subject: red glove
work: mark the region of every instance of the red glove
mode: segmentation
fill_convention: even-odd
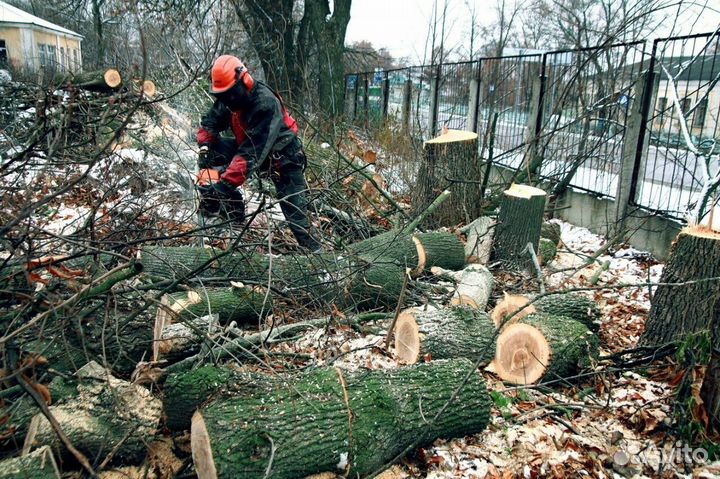
[[[197,134],[197,144],[200,145],[209,144],[213,144],[219,140],[214,134],[207,130],[202,127],[200,127]]]
[[[246,159],[237,153],[233,158],[230,164],[221,176],[221,179],[236,187],[242,185],[247,178],[248,164]]]

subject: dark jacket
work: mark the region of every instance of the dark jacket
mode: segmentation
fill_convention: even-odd
[[[242,185],[254,170],[264,164],[271,153],[279,152],[292,143],[298,143],[296,134],[298,130],[297,123],[289,114],[285,108],[280,97],[271,88],[261,81],[256,81],[249,94],[247,104],[241,111],[232,111],[217,99],[212,108],[201,120],[201,127],[198,132],[198,144],[212,144],[219,141],[220,133],[230,128],[234,134],[238,145],[237,151],[230,164],[220,178],[235,186]]]

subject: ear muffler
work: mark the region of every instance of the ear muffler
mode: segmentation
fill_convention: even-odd
[[[243,83],[247,91],[251,91],[254,85],[254,80],[246,68],[238,68],[238,73],[239,75],[238,80]]]

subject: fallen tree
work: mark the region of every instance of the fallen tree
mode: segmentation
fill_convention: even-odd
[[[50,447],[44,446],[25,455],[4,460],[0,462],[0,479],[59,479],[62,477]]]
[[[400,361],[407,364],[438,359],[465,358],[475,361],[482,357],[489,362],[495,355],[494,337],[496,330],[493,322],[486,313],[466,307],[454,307],[423,311],[412,308],[401,313],[398,318],[395,329],[395,354]]]
[[[450,438],[481,432],[488,423],[491,401],[480,375],[474,373],[459,392],[453,406],[449,407],[434,421],[436,415],[452,396],[473,365],[467,360],[436,361],[400,369],[349,372],[334,368],[319,368],[296,376],[256,377],[234,391],[218,395],[192,416],[191,449],[198,477],[204,479],[223,477],[263,478],[268,476],[291,479],[321,472],[339,472],[349,477],[364,476],[381,468],[411,444],[426,445],[438,438]]]

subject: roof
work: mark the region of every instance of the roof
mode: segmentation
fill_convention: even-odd
[[[0,24],[7,23],[25,25],[32,25],[66,35],[82,39],[82,35],[33,15],[0,0]]]
[[[662,57],[658,57],[656,61],[662,64],[669,73],[674,77],[675,81],[696,81],[705,82],[714,80],[720,73],[720,54],[710,54],[712,55],[690,56]],[[645,61],[626,65],[621,69],[625,74],[636,75],[640,72],[646,71],[650,65],[650,59],[643,59]],[[656,64],[654,70],[660,81],[667,81],[668,79],[660,65]]]

